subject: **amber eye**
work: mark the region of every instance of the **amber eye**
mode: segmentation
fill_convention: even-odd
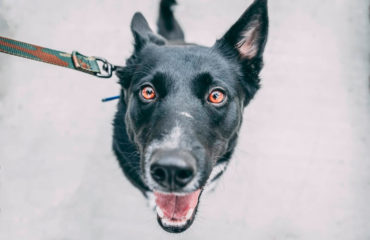
[[[214,104],[218,104],[222,103],[225,99],[226,97],[225,93],[221,90],[217,89],[213,90],[212,90],[208,97],[208,101]]]
[[[151,100],[155,99],[156,95],[155,91],[154,90],[151,86],[146,86],[142,88],[141,93],[142,97],[146,100]]]

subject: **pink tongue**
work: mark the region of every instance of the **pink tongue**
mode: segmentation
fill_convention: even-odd
[[[200,190],[191,193],[183,196],[181,196],[170,194],[164,194],[156,192],[154,192],[156,199],[156,203],[159,208],[163,211],[164,215],[167,219],[180,220],[185,218],[187,213],[191,208],[195,209],[196,205],[197,205],[200,192]]]

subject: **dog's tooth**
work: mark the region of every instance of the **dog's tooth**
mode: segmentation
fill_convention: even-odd
[[[159,209],[161,208],[157,206],[156,209],[157,212],[159,217],[162,218],[164,217],[164,214],[162,210],[163,209]]]
[[[194,211],[194,209],[192,208],[187,212],[186,219],[190,219],[191,218]]]
[[[173,227],[181,227],[185,225],[187,221],[186,219],[185,219],[181,221],[172,221],[168,219],[164,218],[161,219],[163,225]]]
[[[168,226],[168,220],[164,218],[162,218],[161,221],[163,225]]]
[[[163,224],[167,226],[173,226],[173,224],[170,220],[163,218],[162,221]]]

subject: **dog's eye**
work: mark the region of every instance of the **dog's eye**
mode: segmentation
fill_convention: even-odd
[[[219,89],[214,89],[216,90],[212,90],[208,97],[208,101],[213,104],[220,104],[225,101],[226,96],[224,92],[223,91]]]
[[[155,91],[154,90],[151,86],[146,86],[142,88],[141,93],[142,97],[146,100],[151,100],[155,99],[156,95]]]

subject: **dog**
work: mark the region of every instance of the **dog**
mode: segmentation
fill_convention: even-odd
[[[113,150],[125,175],[131,183],[143,193],[146,198],[154,200],[158,223],[165,230],[172,233],[183,232],[191,226],[194,220],[202,192],[220,179],[228,164],[237,143],[238,135],[242,122],[244,108],[248,105],[260,86],[259,74],[263,66],[263,55],[268,33],[268,19],[267,0],[255,0],[229,30],[211,47],[202,46],[185,42],[183,30],[174,15],[172,8],[176,4],[176,0],[162,0],[159,7],[158,30],[157,34],[152,31],[143,15],[137,12],[132,18],[131,29],[134,40],[133,54],[127,59],[125,67],[121,67],[116,71],[121,87],[121,92],[117,111],[113,124]]]

